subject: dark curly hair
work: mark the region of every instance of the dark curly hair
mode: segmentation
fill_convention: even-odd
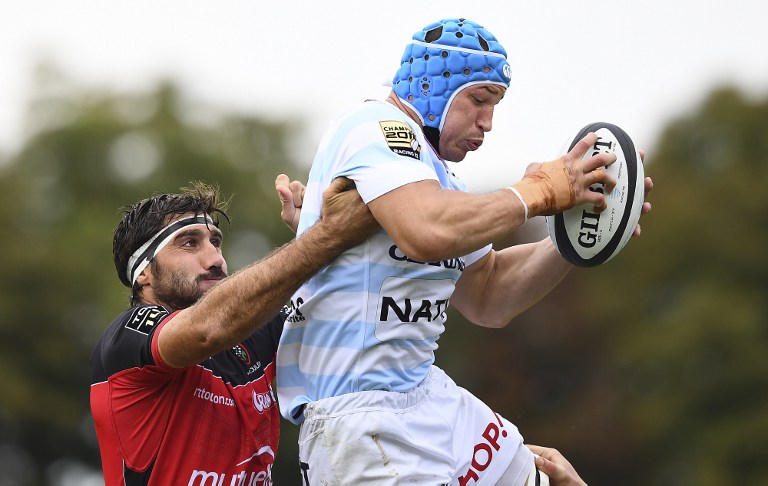
[[[228,201],[222,201],[219,192],[219,188],[199,181],[191,181],[189,187],[182,188],[179,194],[167,193],[157,194],[121,209],[123,216],[115,230],[113,238],[113,255],[116,271],[121,282],[132,289],[130,300],[132,306],[138,304],[138,294],[141,288],[138,284],[132,284],[127,275],[127,264],[132,254],[166,225],[173,216],[189,213],[210,216],[218,228],[220,215],[229,222],[230,220],[226,212]]]

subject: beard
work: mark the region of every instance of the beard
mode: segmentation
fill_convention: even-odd
[[[216,278],[223,278],[227,276],[226,272],[219,267],[213,267],[209,271],[190,280],[186,275],[178,271],[164,269],[154,261],[152,261],[152,272],[156,275],[156,280],[154,284],[154,293],[155,297],[162,305],[175,311],[187,308],[193,305],[205,294],[206,290],[201,288],[200,283],[205,280]]]

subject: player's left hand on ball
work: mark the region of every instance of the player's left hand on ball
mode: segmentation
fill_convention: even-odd
[[[650,212],[652,208],[651,203],[647,199],[650,192],[653,188],[653,180],[649,177],[645,177],[644,181],[645,195],[645,200],[642,207],[641,214],[646,214]],[[641,227],[639,223],[635,229],[632,236],[636,237],[640,236],[641,232]],[[645,155],[645,150],[639,150],[640,155],[642,160],[644,161]]]
[[[588,157],[584,157],[594,145],[598,138],[594,132],[590,132],[577,143],[569,153],[565,155],[576,197],[576,204],[589,203],[594,205],[594,210],[599,213],[606,209],[607,203],[604,194],[610,193],[616,185],[616,179],[607,172],[606,167],[616,162],[616,154],[601,152]],[[591,186],[596,183],[606,184],[604,193],[590,190]]]

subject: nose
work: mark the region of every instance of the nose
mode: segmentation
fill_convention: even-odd
[[[492,122],[494,110],[493,106],[489,106],[479,111],[477,121],[477,126],[484,132],[490,132],[492,128]]]
[[[210,241],[205,243],[204,251],[202,252],[203,264],[204,268],[208,269],[216,267],[220,268],[224,268],[225,262],[222,252],[220,247],[213,245]]]

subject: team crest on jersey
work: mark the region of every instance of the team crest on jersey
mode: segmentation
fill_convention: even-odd
[[[394,153],[416,159],[420,159],[420,153],[421,147],[414,133],[408,124],[401,121],[380,121],[380,126],[384,135],[387,145]]]
[[[136,308],[128,321],[126,322],[125,327],[145,335],[148,335],[155,326],[164,318],[170,314],[164,307],[152,305],[154,306],[144,306]]]
[[[231,348],[236,357],[240,360],[247,365],[251,362],[249,354],[246,349],[242,344],[237,344]]]

